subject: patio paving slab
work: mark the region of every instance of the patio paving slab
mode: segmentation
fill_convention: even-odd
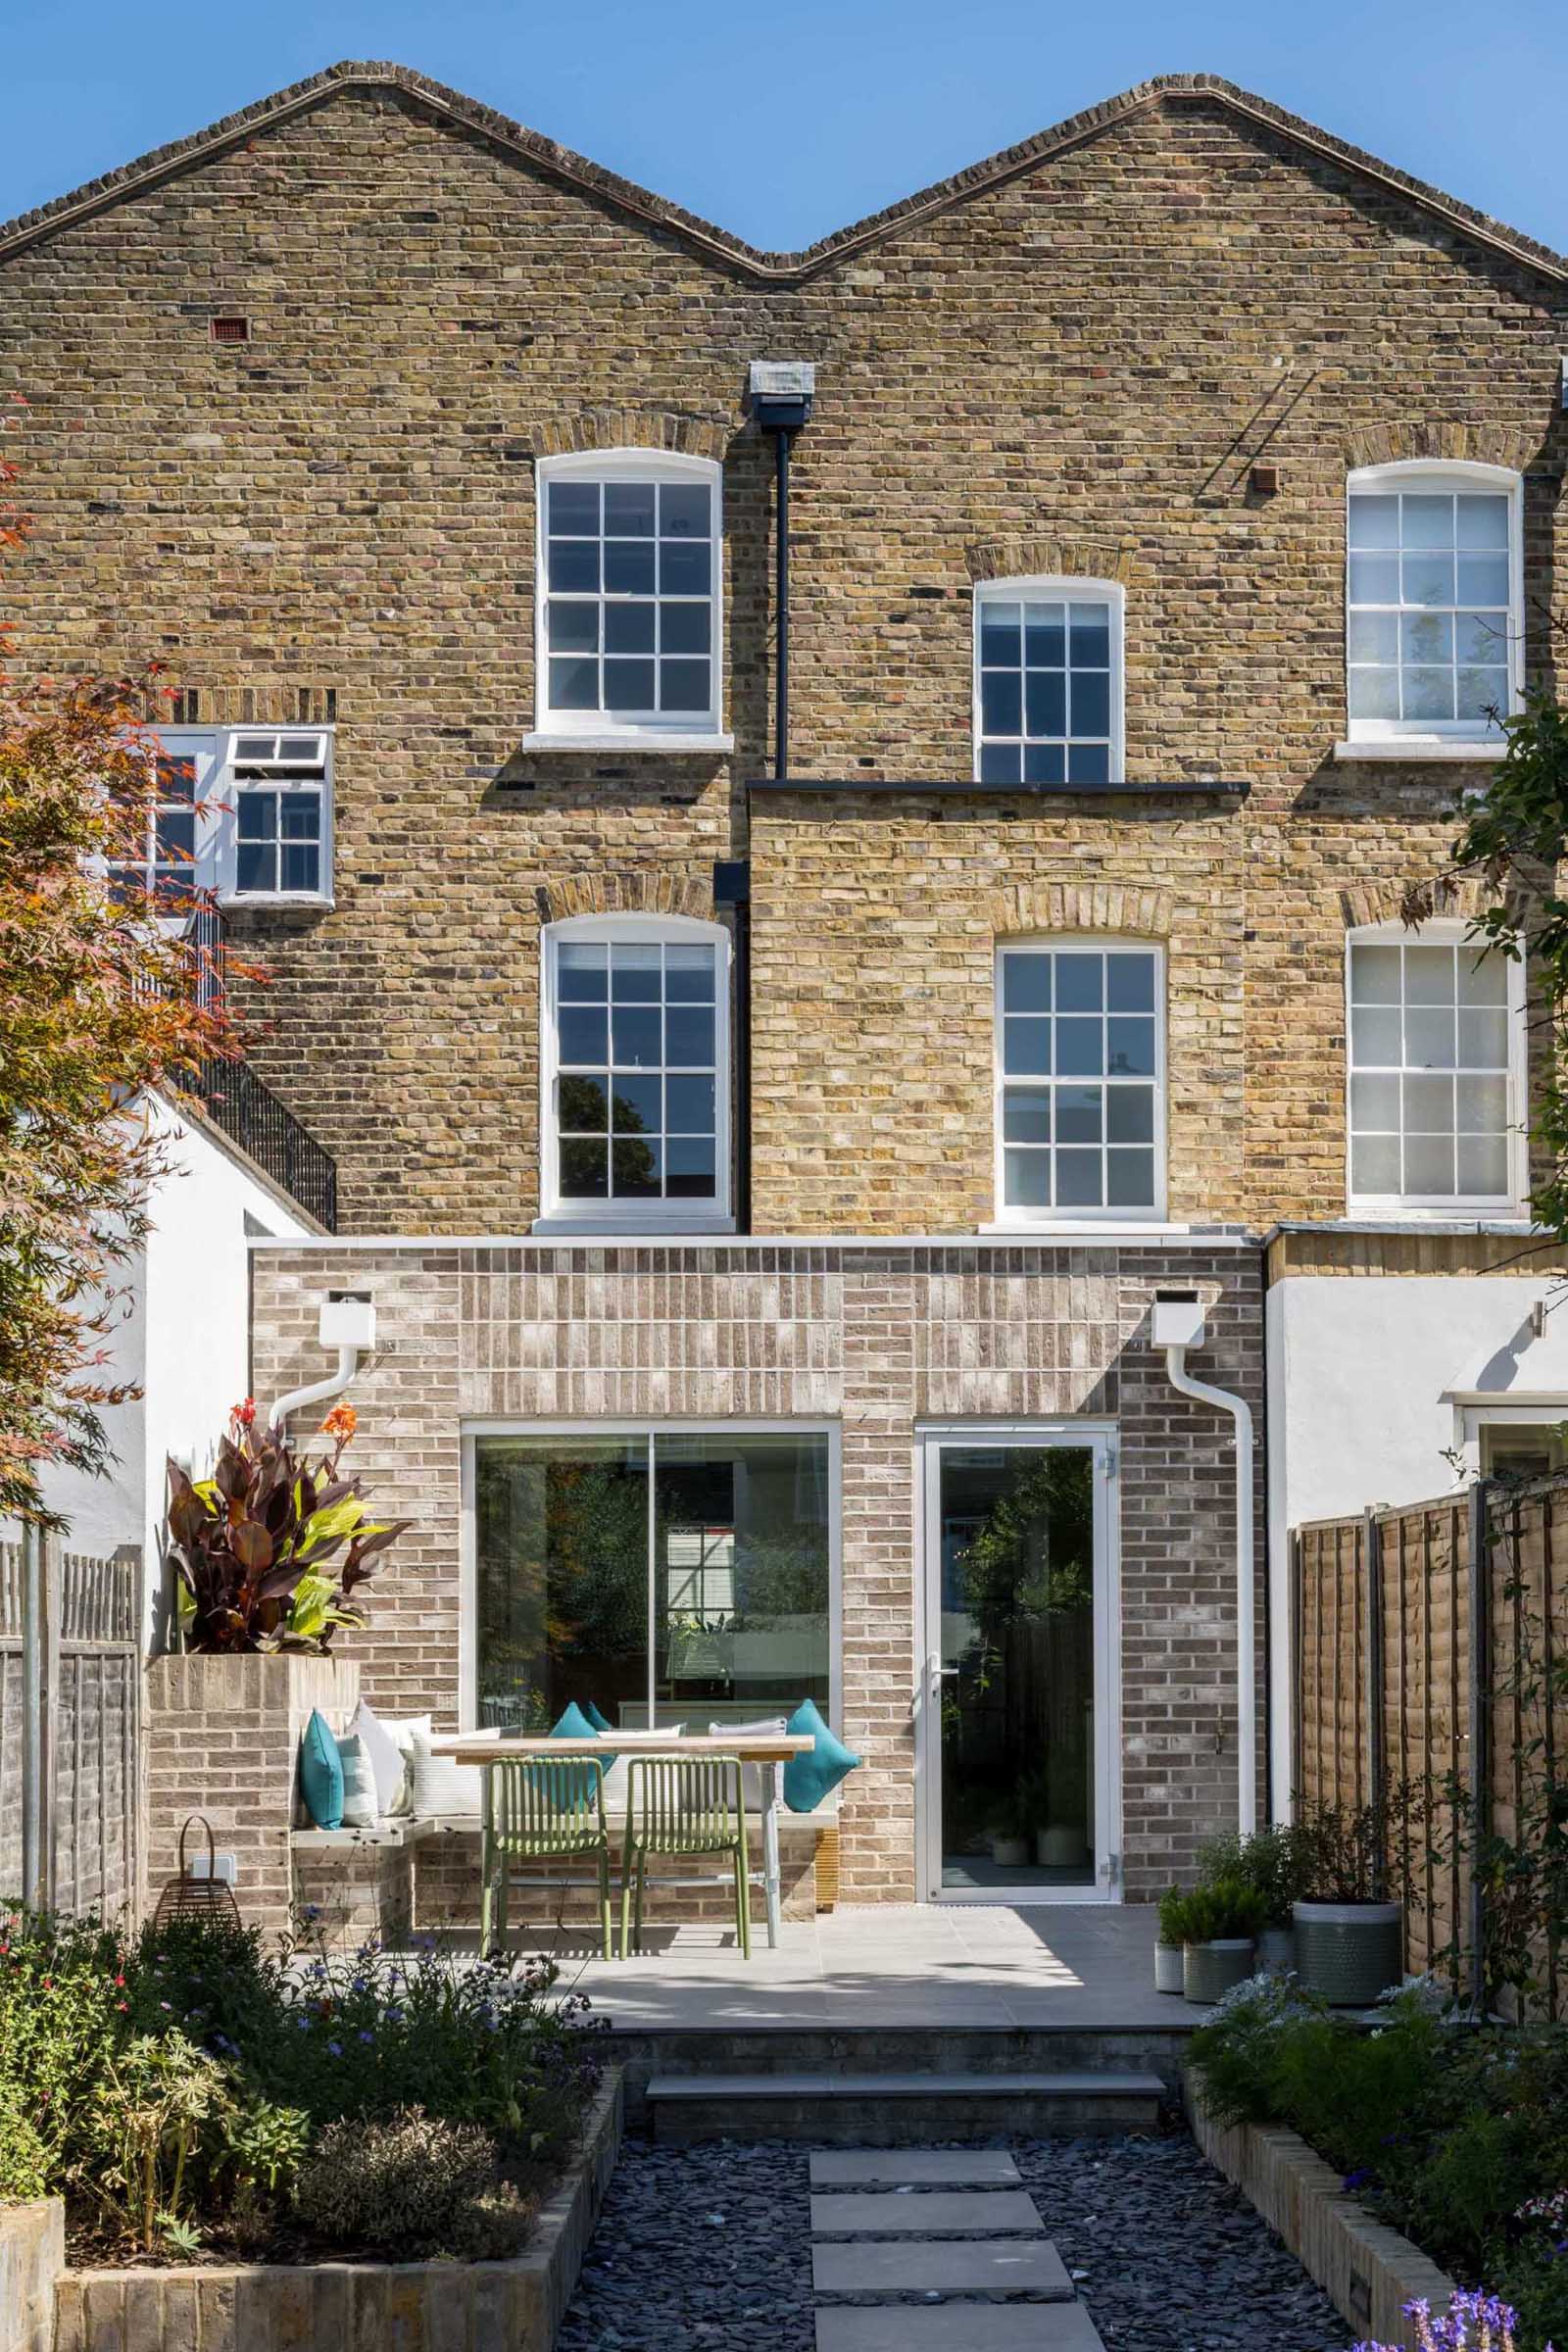
[[[811,2194],[810,2223],[813,2235],[862,2235],[927,2238],[975,2232],[1021,2235],[1043,2234],[1043,2226],[1032,2198],[1024,2190],[932,2191],[897,2190]]]
[[[813,2152],[809,2160],[809,2177],[812,2189],[914,2183],[947,2186],[1018,2186],[1022,2180],[1013,2156],[1005,2150],[896,2148],[888,2149],[838,2149]]]
[[[863,2242],[816,2245],[812,2251],[813,2290],[818,2294],[876,2296],[881,2299],[906,2294],[984,2295],[1072,2301],[1075,2287],[1054,2243],[1038,2239],[947,2240],[906,2242]]]
[[[818,2310],[815,2320],[816,2352],[1103,2352],[1102,2342],[1083,2306],[1075,2303],[1004,2306],[954,2302],[931,2306],[886,2305],[875,2307],[839,2306]]]

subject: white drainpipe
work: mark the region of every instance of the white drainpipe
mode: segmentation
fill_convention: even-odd
[[[367,1294],[329,1293],[319,1312],[318,1342],[323,1347],[337,1347],[337,1370],[328,1377],[285,1394],[272,1404],[266,1419],[268,1428],[285,1435],[287,1420],[295,1411],[339,1396],[357,1375],[375,1345],[375,1308]]]
[[[1201,1345],[1205,1334],[1201,1308],[1196,1297],[1156,1297],[1153,1309],[1153,1344],[1164,1348],[1167,1375],[1177,1392],[1231,1415],[1235,1429],[1236,1466],[1237,1683],[1239,1729],[1238,1777],[1238,1826],[1243,1835],[1250,1835],[1257,1827],[1253,1485],[1254,1437],[1250,1408],[1242,1396],[1193,1377],[1186,1368],[1187,1349]]]

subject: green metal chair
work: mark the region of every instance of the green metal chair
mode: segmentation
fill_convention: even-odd
[[[625,1842],[622,1856],[621,1957],[641,1948],[643,1899],[649,1856],[729,1855],[733,1871],[737,1931],[743,1957],[751,1958],[749,1861],[741,1764],[737,1757],[719,1755],[696,1758],[632,1758],[628,1767]],[[680,1886],[712,1885],[710,1878],[664,1880],[660,1883]]]
[[[558,1762],[545,1759],[497,1762],[484,1769],[482,1802],[480,1949],[486,1954],[506,1939],[508,1880],[514,1862],[596,1857],[604,1958],[613,1958],[610,1840],[604,1806],[604,1764],[598,1759],[574,1758]],[[583,1877],[558,1879],[540,1876],[530,1884],[581,1888],[595,1883]]]

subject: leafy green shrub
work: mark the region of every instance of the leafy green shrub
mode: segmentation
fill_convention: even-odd
[[[454,1966],[426,1946],[410,1956],[363,1952],[348,1961],[318,1957],[296,1978],[281,1981],[281,2027],[256,2065],[270,2094],[304,2109],[318,2124],[353,2116],[385,2118],[415,2105],[450,2121],[475,2123],[492,2132],[507,2152],[536,2163],[560,2153],[568,2143],[598,2072],[595,2038],[578,2028],[584,2002],[546,2003],[556,1971],[544,1963],[516,1976],[487,1960]]]
[[[321,2131],[295,2185],[295,2207],[312,2230],[337,2244],[414,2259],[445,2254],[493,2256],[514,2249],[526,2226],[527,2210],[503,2180],[495,2141],[476,2125],[450,2123],[413,2107],[373,2121],[333,2124]]]
[[[544,2167],[568,2147],[597,2075],[596,2038],[580,2030],[586,2002],[550,2000],[555,1971],[544,1964],[514,1978],[496,1966],[451,1964],[429,1948],[392,1958],[368,1948],[348,1962],[265,1955],[256,1935],[220,1922],[181,1921],[146,1928],[127,1943],[93,1921],[73,1925],[15,1910],[0,1914],[0,2195],[65,2194],[74,2219],[102,2238],[189,2253],[216,2228],[254,2248],[273,2230],[318,2132],[342,2120],[382,2120],[418,2106],[431,2120],[478,2127],[511,2174]],[[474,2214],[470,2241],[516,2240],[520,2204],[510,2188]]]
[[[1273,2121],[1293,2127],[1343,2173],[1348,2187],[1460,2278],[1501,2294],[1521,2313],[1519,2352],[1535,2352],[1568,2331],[1568,2028],[1476,2028],[1444,2014],[1444,1989],[1417,1980],[1384,2002],[1372,2031],[1300,1995],[1287,1980],[1262,1978],[1237,1988],[1193,2038],[1189,2049],[1204,2106],[1221,2123]]]
[[[1158,1940],[1160,1944],[1172,1947],[1179,1946],[1186,1940],[1183,1929],[1186,1897],[1178,1886],[1172,1885],[1161,1897],[1158,1906]]]
[[[1266,1906],[1258,1891],[1242,1881],[1222,1878],[1194,1889],[1181,1908],[1179,1918],[1184,1943],[1197,1943],[1253,1937],[1266,1923]]]
[[[1199,1848],[1200,1887],[1222,1882],[1247,1886],[1256,1892],[1264,1906],[1263,1926],[1282,1927],[1290,1925],[1293,1903],[1305,1892],[1306,1859],[1296,1824],[1269,1826],[1249,1834],[1230,1831],[1207,1840]]]

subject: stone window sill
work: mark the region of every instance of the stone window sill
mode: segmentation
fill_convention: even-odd
[[[526,752],[574,753],[696,754],[720,755],[734,752],[733,734],[708,731],[678,732],[671,730],[609,730],[590,732],[562,732],[539,730],[524,735],[520,749]]]
[[[1489,763],[1503,760],[1508,746],[1502,739],[1471,740],[1460,738],[1393,737],[1384,739],[1337,741],[1332,750],[1335,760],[1426,763],[1454,761]]]

